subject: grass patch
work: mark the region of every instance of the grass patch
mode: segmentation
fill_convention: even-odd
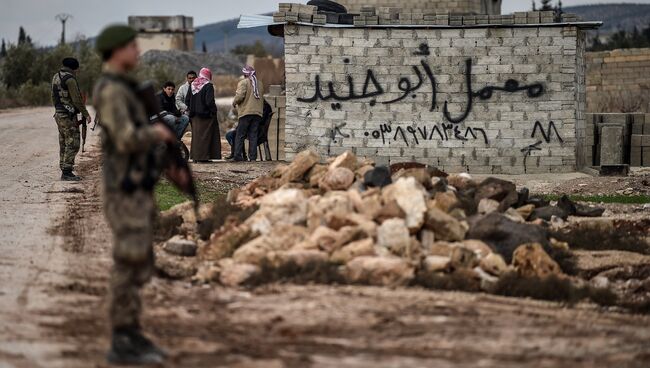
[[[607,203],[626,204],[645,204],[650,203],[650,195],[588,195],[584,196],[580,195],[570,195],[569,198],[574,201],[579,202]],[[544,196],[545,199],[551,201],[558,201],[561,197],[561,195],[550,194]]]
[[[176,205],[189,200],[189,198],[176,189],[167,179],[161,179],[155,188],[155,194],[158,207],[161,211],[167,210]],[[203,182],[197,181],[196,184],[199,195],[199,200],[203,203],[208,203],[215,202],[220,198],[225,196],[225,194],[215,189],[210,187]]]

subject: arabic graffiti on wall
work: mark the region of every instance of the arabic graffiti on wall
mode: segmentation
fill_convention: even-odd
[[[443,124],[429,126],[418,127],[412,126],[408,126],[405,128],[399,126],[394,129],[390,124],[380,124],[379,128],[370,132],[365,132],[364,135],[376,139],[381,139],[383,144],[392,141],[403,141],[408,147],[412,144],[417,145],[424,141],[431,141],[436,140],[445,141],[456,140],[461,141],[476,140],[480,140],[487,144],[490,142],[484,129],[468,127],[464,128],[454,124]]]
[[[353,76],[347,74],[347,90],[345,94],[336,92],[334,81],[326,82],[326,88],[323,88],[323,82],[320,75],[315,75],[314,86],[314,94],[310,97],[300,97],[296,100],[305,103],[311,103],[319,101],[336,101],[331,104],[332,110],[342,110],[341,102],[357,100],[369,99],[369,106],[375,106],[378,102],[378,98],[385,94],[385,89],[378,80],[373,70],[368,68],[361,92],[355,90]],[[454,124],[459,124],[465,121],[472,110],[476,98],[483,101],[491,99],[497,91],[512,93],[525,91],[528,97],[535,98],[542,96],[544,92],[544,86],[541,82],[522,86],[516,79],[508,79],[503,86],[486,86],[477,91],[473,91],[472,80],[472,58],[467,58],[465,64],[465,78],[467,101],[463,110],[459,116],[452,116],[448,106],[448,101],[444,101],[443,113],[447,122]],[[402,93],[396,98],[380,102],[384,104],[394,104],[410,97],[415,98],[418,92],[425,84],[425,76],[430,86],[432,94],[430,106],[430,111],[434,111],[437,107],[437,84],[434,71],[425,58],[420,61],[420,65],[411,67],[417,82],[412,81],[410,77],[404,76],[398,79],[397,87]],[[422,44],[415,54],[425,56],[429,55],[429,50],[427,44]],[[351,61],[346,58],[343,62],[347,64]]]
[[[542,136],[543,140],[539,140],[535,143],[521,149],[521,151],[524,155],[523,166],[524,164],[524,172],[528,172],[527,165],[527,158],[532,156],[533,152],[540,151],[542,150],[541,145],[545,142],[550,143],[554,133],[561,145],[565,142],[559,133],[553,121],[550,121],[546,131],[544,131],[544,128],[541,122],[536,121],[533,126],[533,131],[530,138],[537,138],[538,131]]]

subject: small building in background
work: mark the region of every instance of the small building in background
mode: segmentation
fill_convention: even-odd
[[[128,21],[129,25],[138,31],[138,43],[142,53],[152,50],[169,50],[194,51],[194,36],[195,32],[193,24],[193,18],[187,16],[179,15],[177,16],[129,16]]]

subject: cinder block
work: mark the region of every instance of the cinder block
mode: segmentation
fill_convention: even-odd
[[[287,22],[294,22],[294,23],[299,21],[299,14],[295,12],[287,12],[285,17]]]
[[[600,159],[601,165],[619,165],[623,164],[623,150],[624,146],[623,127],[615,126],[603,126],[601,132],[601,154]]]
[[[639,147],[632,147],[630,153],[630,165],[633,167],[641,167],[643,164],[643,148]]]
[[[508,25],[515,24],[515,18],[513,14],[509,14],[507,15],[502,15],[501,18],[501,23],[505,25]]]
[[[603,114],[601,115],[603,124],[611,124],[622,125],[626,124],[627,120],[627,114],[621,113],[606,113],[608,114]]]
[[[575,22],[579,21],[579,17],[575,14],[567,13],[563,13],[561,17],[562,22]]]
[[[369,25],[378,25],[379,23],[379,18],[376,16],[367,16],[366,19],[366,24]]]
[[[553,18],[555,16],[555,12],[553,11],[540,11],[540,17],[549,17]]]
[[[461,16],[449,16],[449,25],[456,26],[461,26],[463,23],[463,17]]]
[[[530,24],[539,24],[540,22],[540,12],[533,11],[535,12],[528,12],[527,15],[527,23]]]
[[[313,23],[316,24],[323,25],[327,23],[327,16],[323,14],[318,14],[313,16]]]
[[[488,23],[491,24],[503,24],[503,16],[501,15],[489,15],[488,18]]]
[[[411,21],[412,19],[412,14],[410,13],[399,13],[399,20],[404,21],[402,20]]]
[[[555,21],[555,17],[551,16],[549,17],[545,16],[541,16],[543,17],[540,17],[540,23],[545,24],[554,23]]]
[[[278,23],[285,22],[286,20],[286,12],[277,12],[273,14],[273,21]]]
[[[477,21],[476,16],[467,15],[469,16],[464,16],[462,17],[463,23],[463,25],[475,25]]]
[[[436,15],[435,18],[435,24],[440,25],[449,25],[449,16],[447,15]],[[427,20],[426,17],[428,16],[425,16],[425,21]]]

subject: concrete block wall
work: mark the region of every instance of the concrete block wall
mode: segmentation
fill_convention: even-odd
[[[602,164],[627,165],[634,167],[650,167],[650,113],[610,113],[594,114],[588,113],[585,118],[587,130],[583,155],[588,166],[598,166]],[[621,137],[611,137],[612,128],[618,128]]]
[[[483,2],[488,1],[492,6],[493,0],[335,0],[339,3],[345,6],[351,12],[359,12],[363,6],[386,7],[391,7],[400,8],[404,10],[416,9],[429,10],[448,13],[471,14],[482,14],[482,10]],[[499,13],[494,14],[500,14],[500,6],[499,7]]]
[[[284,151],[285,141],[286,113],[286,98],[281,85],[270,85],[268,94],[264,96],[265,100],[270,104],[273,110],[274,114],[270,123],[268,134],[268,138],[271,151],[272,160],[285,160],[286,156]]]
[[[514,174],[576,171],[577,165],[578,131],[582,132],[580,139],[587,139],[586,126],[580,110],[584,104],[584,63],[580,60],[585,45],[583,31],[572,25],[487,28],[330,28],[294,25],[286,25],[285,30],[286,93],[286,135],[285,150],[290,161],[298,151],[311,148],[327,156],[334,156],[351,149],[359,156],[372,158],[381,164],[414,161],[437,166],[451,172],[465,171],[480,174]]]
[[[587,53],[587,82],[588,112],[650,112],[650,48],[640,48]]]

